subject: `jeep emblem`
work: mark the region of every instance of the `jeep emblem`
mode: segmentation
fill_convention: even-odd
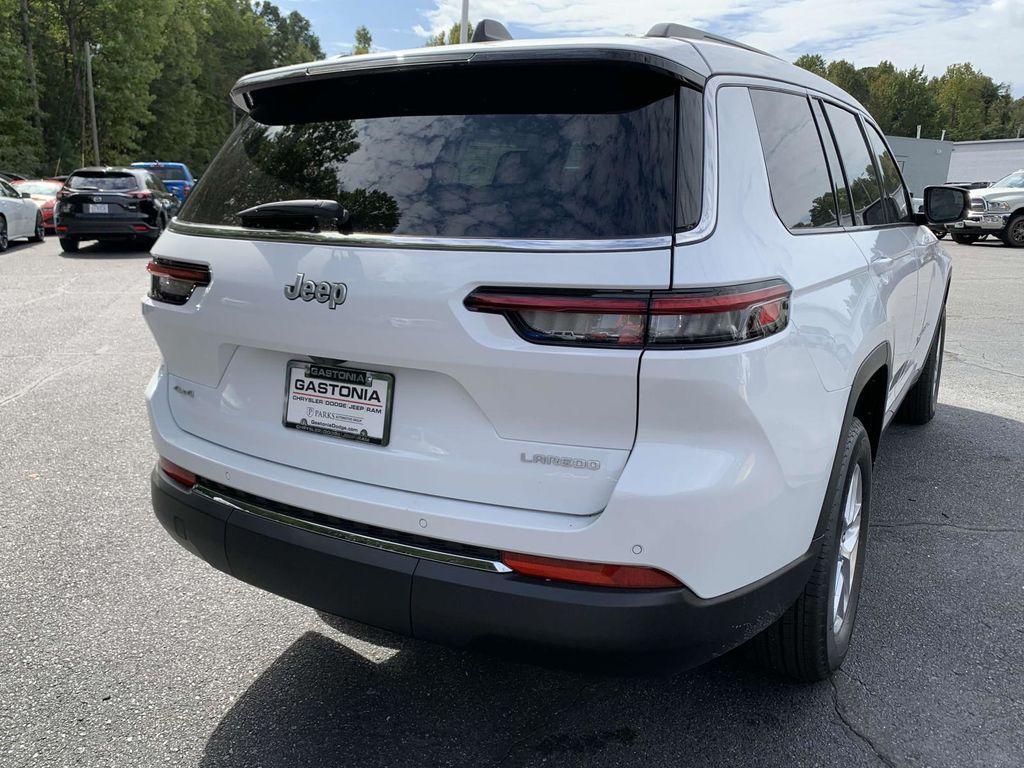
[[[342,282],[315,281],[305,279],[304,272],[296,275],[295,283],[284,285],[284,296],[289,300],[294,300],[300,298],[305,302],[309,302],[315,299],[318,303],[327,303],[332,310],[344,302],[347,296],[347,285]]]

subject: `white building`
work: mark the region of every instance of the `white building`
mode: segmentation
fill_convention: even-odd
[[[1024,138],[1004,139],[954,142],[946,181],[967,183],[980,181],[993,182],[1016,170],[1024,168]]]

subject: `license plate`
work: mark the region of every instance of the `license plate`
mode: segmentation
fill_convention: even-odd
[[[986,223],[1000,224],[1002,221],[1001,217],[996,215],[984,215],[983,218],[983,222]]]
[[[89,213],[104,214],[108,213],[108,204],[86,204],[86,212]]]
[[[391,374],[302,361],[290,361],[287,366],[286,395],[283,423],[285,427],[341,438],[387,446],[389,439],[394,378]]]
[[[963,228],[963,223],[958,221],[959,222],[953,222],[950,226],[951,228],[958,229]]]

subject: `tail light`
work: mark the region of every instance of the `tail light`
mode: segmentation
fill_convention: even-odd
[[[756,340],[781,332],[788,323],[791,288],[782,280],[694,290],[641,292],[588,292],[483,288],[473,291],[463,303],[470,311],[503,314],[521,337],[533,343],[616,348],[678,348],[723,346]]]
[[[156,301],[178,305],[182,305],[187,302],[196,288],[209,285],[211,281],[211,273],[207,266],[156,258],[146,265],[151,277],[150,298]]]
[[[163,457],[159,457],[158,464],[161,471],[173,480],[189,488],[195,486],[197,479],[196,475],[192,472],[177,465]]]
[[[682,586],[680,582],[669,574],[653,568],[638,566],[606,564],[567,560],[504,552],[501,556],[502,562],[514,571],[525,576],[603,587],[643,589],[670,588]]]
[[[70,196],[74,193],[72,190],[66,187],[59,190],[56,194],[56,199],[60,200]]]
[[[153,196],[152,191],[148,190],[137,190],[128,193],[129,196],[133,198],[142,200],[147,199],[151,199]]]
[[[189,194],[192,188],[192,186],[188,185],[184,185],[183,188],[183,197],[187,197]]]

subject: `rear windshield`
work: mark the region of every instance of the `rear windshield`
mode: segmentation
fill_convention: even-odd
[[[659,235],[672,232],[675,212],[675,135],[679,82],[647,75],[642,84],[600,81],[577,69],[574,81],[561,72],[532,73],[503,99],[501,76],[490,79],[487,89],[442,90],[433,82],[434,104],[418,102],[414,114],[402,114],[401,104],[374,115],[362,97],[348,115],[305,114],[310,120],[278,125],[283,108],[265,110],[260,116],[272,115],[268,125],[246,117],[229,139],[180,214],[183,220],[212,225],[240,225],[239,211],[258,204],[289,199],[329,199],[339,201],[350,213],[354,232],[446,237],[586,239]],[[322,104],[354,103],[355,91],[319,95]],[[378,90],[372,103],[387,103],[393,94]],[[410,104],[416,97],[396,95]],[[312,100],[302,97],[303,110]]]
[[[164,181],[186,181],[184,170],[173,167],[161,167],[145,166],[146,170],[154,175]]]
[[[102,191],[128,191],[140,188],[140,183],[135,175],[126,173],[75,173],[68,179],[67,185],[70,189],[79,190]]]

